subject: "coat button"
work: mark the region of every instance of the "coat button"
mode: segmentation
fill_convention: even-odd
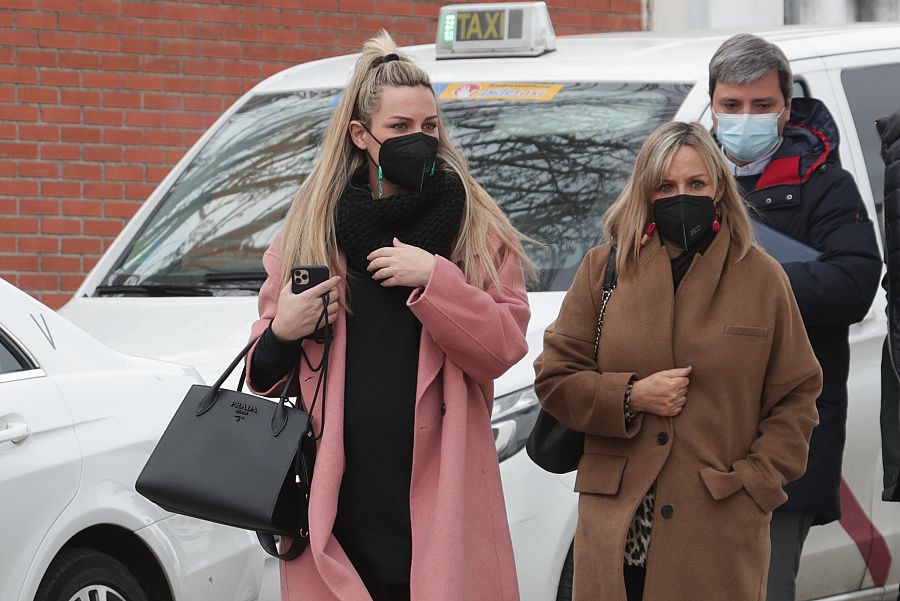
[[[671,505],[664,505],[661,509],[661,513],[662,517],[668,519],[673,516],[674,510]]]
[[[786,197],[787,200],[792,200],[793,196],[792,194],[788,194]]]
[[[765,201],[766,204],[769,205],[773,203],[772,198],[766,198]]]
[[[665,432],[661,432],[657,435],[656,440],[658,445],[664,445],[668,443],[669,437],[667,433]]]
[[[440,411],[440,412],[442,416],[445,415],[446,411],[446,404],[442,402],[441,404]]]

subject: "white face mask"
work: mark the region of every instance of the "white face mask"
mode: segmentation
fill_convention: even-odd
[[[778,120],[785,109],[777,113],[755,114],[721,114],[713,111],[717,118],[716,136],[728,153],[736,159],[749,163],[757,160],[765,156],[777,147],[780,141],[778,133]]]

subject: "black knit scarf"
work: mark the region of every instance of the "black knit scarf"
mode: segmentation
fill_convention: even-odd
[[[465,205],[465,192],[459,176],[454,172],[440,169],[432,176],[426,178],[422,191],[403,192],[386,198],[373,198],[368,186],[367,172],[364,167],[352,177],[337,204],[335,211],[335,229],[338,246],[345,252],[349,271],[365,273],[368,265],[367,255],[378,248],[391,246],[395,236],[403,243],[419,247],[431,253],[450,258],[462,219]]]

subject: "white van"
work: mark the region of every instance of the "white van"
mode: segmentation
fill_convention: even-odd
[[[453,28],[466,20],[464,6],[442,14],[437,44],[404,49],[424,66],[435,83],[449,127],[470,161],[473,173],[523,232],[547,245],[529,250],[543,272],[529,292],[533,315],[528,332],[529,354],[497,382],[493,420],[523,601],[569,599],[571,576],[570,550],[577,517],[572,475],[552,476],[533,465],[522,449],[536,414],[532,362],[541,350],[543,331],[552,320],[585,252],[596,243],[602,213],[617,196],[649,131],[672,119],[710,123],[706,65],[714,51],[731,33],[688,32],[678,35],[635,33],[563,37],[555,41],[545,10],[500,4],[479,6],[477,10],[522,11],[518,41],[509,34],[517,19],[506,12],[495,35],[461,33]],[[299,65],[268,78],[238,100],[176,165],[109,249],[61,313],[116,350],[193,365],[207,380],[215,377],[245,342],[257,313],[256,294],[263,277],[261,256],[275,235],[300,181],[310,170],[327,123],[357,56],[343,56]],[[900,531],[900,505],[880,502],[882,476],[879,437],[879,369],[886,324],[882,291],[866,319],[851,329],[852,355],[848,441],[844,466],[844,521],[812,530],[802,561],[799,589],[801,599],[895,599],[900,575]],[[880,216],[883,171],[873,120],[900,109],[900,25],[788,28],[759,34],[783,47],[794,68],[796,94],[821,98],[836,117],[842,138],[841,162],[856,178],[872,220]]]

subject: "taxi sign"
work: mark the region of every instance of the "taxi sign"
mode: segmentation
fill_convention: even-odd
[[[462,4],[443,6],[440,11],[436,41],[436,59],[476,57],[537,56],[555,49],[556,38],[545,2],[514,2],[487,4]]]

